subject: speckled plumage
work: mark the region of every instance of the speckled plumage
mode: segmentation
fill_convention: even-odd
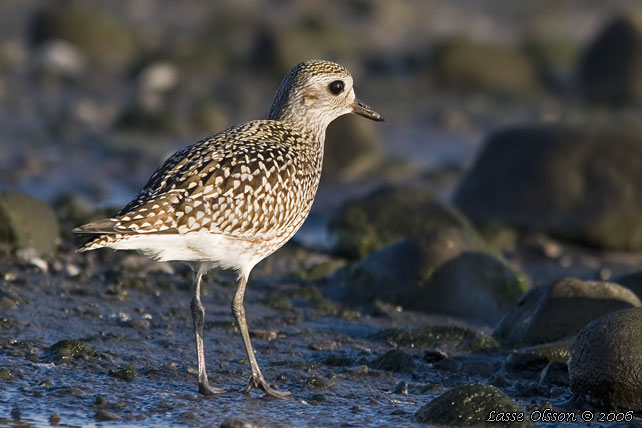
[[[338,116],[353,112],[374,120],[382,120],[381,116],[355,98],[350,72],[334,62],[313,60],[298,64],[286,75],[275,96],[268,118],[237,125],[187,147],[174,154],[153,174],[138,196],[112,218],[101,220],[76,228],[73,232],[98,235],[79,249],[83,251],[105,247],[138,250],[157,260],[189,262],[195,272],[195,290],[192,306],[199,364],[199,390],[204,393],[220,392],[209,386],[205,369],[202,339],[202,325],[204,310],[200,301],[200,277],[211,267],[232,268],[239,272],[239,285],[233,305],[234,313],[241,330],[252,369],[252,375],[247,391],[256,385],[270,395],[284,396],[266,384],[256,362],[249,339],[242,302],[246,281],[254,265],[280,247],[292,237],[303,223],[310,211],[320,179],[323,156],[323,146],[327,125]]]

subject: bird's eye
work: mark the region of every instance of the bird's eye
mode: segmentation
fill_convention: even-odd
[[[328,86],[329,91],[333,94],[335,95],[339,95],[344,89],[344,84],[341,80],[338,80],[331,82]]]

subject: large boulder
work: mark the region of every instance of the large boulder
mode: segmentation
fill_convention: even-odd
[[[372,253],[360,261],[349,266],[336,273],[335,278],[342,286],[345,300],[350,304],[370,303],[377,300],[431,313],[457,317],[490,325],[495,324],[524,291],[524,287],[513,271],[497,258],[479,250],[469,236],[459,229],[447,228],[420,237],[407,239]]]
[[[639,217],[642,209],[642,132],[583,130],[554,126],[542,127],[519,127],[499,131],[489,137],[475,163],[459,185],[454,198],[456,205],[476,223],[505,223],[525,229],[544,232],[560,237],[607,248],[631,250],[642,250],[642,222]]]
[[[420,422],[433,425],[457,427],[489,427],[508,426],[516,428],[521,427],[530,427],[534,426],[523,409],[499,389],[493,386],[478,383],[453,388],[445,392],[418,410],[415,414],[415,418]],[[505,415],[509,418],[513,415],[514,419],[504,419]]]
[[[457,209],[441,201],[430,191],[423,188],[385,186],[365,196],[346,202],[329,221],[328,232],[334,241],[334,251],[344,256],[356,259],[360,258],[371,252],[406,238],[433,232],[446,227],[455,227],[464,230],[471,238],[475,235],[472,227],[465,217],[459,213]]]
[[[509,345],[527,346],[551,342],[574,336],[588,323],[605,314],[627,308],[641,306],[640,301],[636,295],[626,288],[613,283],[598,281],[584,281],[570,278],[566,278],[544,285],[540,285],[529,290],[505,316],[493,334],[502,343]]]
[[[4,190],[0,195],[0,251],[26,253],[23,255],[52,256],[56,253],[60,238],[58,222],[54,213],[47,203],[24,194]]]
[[[642,100],[642,33],[632,20],[626,17],[617,17],[606,25],[588,47],[584,53],[580,62],[578,74],[582,95],[590,101],[609,104],[622,104]]]
[[[570,359],[568,364],[572,391],[579,399],[605,410],[629,410],[642,413],[642,308],[633,308],[609,314],[594,321],[585,327],[577,336],[572,346]]]
[[[536,70],[533,63],[524,53],[492,45],[476,43],[463,38],[453,38],[438,45],[433,55],[432,64],[433,75],[439,84],[466,90],[479,90],[503,94],[522,94],[537,91],[540,87]]]

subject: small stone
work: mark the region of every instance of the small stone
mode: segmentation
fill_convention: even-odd
[[[80,76],[86,68],[86,60],[83,54],[73,45],[63,40],[56,39],[48,41],[38,48],[36,60],[42,72],[48,74],[62,77],[73,78]]]
[[[193,425],[197,423],[198,419],[197,415],[195,413],[188,411],[184,412],[182,412],[178,417],[177,419],[182,423],[190,425]]]
[[[498,422],[488,422],[489,415],[493,412],[510,412],[525,413],[518,405],[500,390],[493,386],[481,384],[472,384],[453,388],[445,392],[424,406],[415,413],[415,418],[420,422],[435,425],[441,425],[457,427],[469,426],[486,427],[498,426]],[[514,428],[523,427],[534,427],[533,423],[525,416],[523,422],[514,422],[509,425]]]
[[[251,330],[249,335],[253,338],[261,340],[269,340],[267,341],[273,340],[277,338],[279,334],[277,331],[271,330]]]
[[[77,340],[61,340],[47,349],[43,357],[46,361],[52,361],[55,363],[60,363],[69,362],[76,358],[89,357],[98,357],[98,352],[92,348]]]
[[[51,426],[58,426],[61,420],[61,418],[59,414],[57,413],[52,413],[49,418],[49,422]]]
[[[330,378],[314,375],[307,379],[306,383],[306,387],[325,389],[333,388],[336,384],[336,380],[334,378]]]
[[[258,428],[258,426],[251,423],[238,418],[232,417],[228,417],[224,419],[219,428]]]
[[[448,357],[443,351],[439,350],[429,350],[424,353],[424,361],[431,364],[439,362],[448,358]]]
[[[354,365],[354,361],[350,358],[344,355],[340,354],[333,354],[324,359],[324,364],[329,366],[336,367],[346,367]]]
[[[151,324],[150,320],[146,319],[135,319],[127,321],[123,324],[125,324],[135,329],[140,330],[146,330],[150,329],[151,325]]]
[[[14,378],[14,376],[12,372],[7,369],[0,369],[0,380],[10,380]]]
[[[315,342],[314,342],[308,345],[308,348],[315,351],[334,351],[339,349],[339,345],[338,342],[331,340],[323,340]]]
[[[404,381],[400,381],[395,387],[392,392],[396,394],[407,395],[409,394],[409,390],[408,383]]]
[[[125,368],[120,370],[114,371],[110,370],[109,375],[115,378],[123,380],[130,382],[138,377],[138,371],[135,366],[130,364]]]
[[[412,372],[415,367],[414,359],[413,356],[401,350],[395,349],[389,351],[372,361],[369,365],[376,369],[395,372]]]
[[[95,415],[95,419],[97,422],[101,422],[116,421],[120,420],[120,417],[115,414],[102,410],[98,410]]]
[[[539,385],[553,385],[563,387],[568,387],[570,382],[569,380],[568,365],[563,362],[550,362],[544,369],[541,373],[539,381]]]
[[[95,398],[94,403],[93,405],[96,407],[103,407],[107,405],[108,403],[107,398],[101,395],[97,395]]]

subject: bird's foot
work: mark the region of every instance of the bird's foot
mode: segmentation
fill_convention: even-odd
[[[207,396],[224,393],[225,392],[222,388],[214,387],[210,386],[207,380],[203,381],[199,381],[198,386],[198,392],[203,395]]]
[[[260,389],[268,396],[269,396],[281,399],[285,399],[291,396],[291,393],[287,391],[280,391],[277,389],[270,386],[264,378],[261,373],[255,374],[253,373],[250,378],[249,382],[247,386],[243,392],[247,394],[255,387]]]

